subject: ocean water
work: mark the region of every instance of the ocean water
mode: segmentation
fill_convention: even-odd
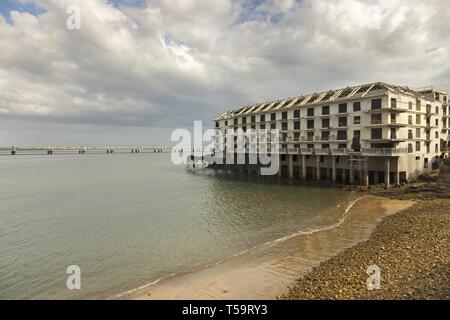
[[[185,167],[172,165],[169,154],[141,154],[89,155],[60,155],[0,156],[0,299],[73,299],[110,298],[132,289],[171,275],[189,272],[259,245],[279,239],[302,230],[315,230],[337,222],[342,216],[352,194],[338,189],[282,184],[258,183],[247,180],[238,180],[190,172]],[[81,268],[81,290],[70,290],[66,288],[67,268],[72,264]]]

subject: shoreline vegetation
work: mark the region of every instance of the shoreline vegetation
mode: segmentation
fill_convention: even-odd
[[[368,240],[359,243],[322,262],[308,273],[298,279],[294,285],[289,287],[289,291],[277,298],[294,300],[315,299],[450,299],[450,181],[450,174],[443,169],[440,174],[434,174],[422,177],[419,182],[388,190],[380,189],[372,189],[367,193],[389,199],[396,199],[404,201],[415,200],[413,206],[385,218],[375,229]],[[380,289],[368,290],[366,267],[372,265],[379,266],[381,273]]]

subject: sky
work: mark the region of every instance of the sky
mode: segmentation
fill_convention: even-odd
[[[212,119],[228,110],[258,102],[283,98],[325,90],[378,81],[415,87],[432,85],[450,89],[450,4],[448,0],[300,0],[208,0],[1,0],[0,5],[0,146],[134,145],[145,146],[171,145],[170,134],[175,128],[190,128],[195,120],[204,121],[204,127],[212,126]],[[67,22],[74,16],[67,10],[73,4],[80,10],[80,29],[68,29]]]

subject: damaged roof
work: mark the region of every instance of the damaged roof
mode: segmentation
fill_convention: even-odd
[[[420,89],[414,89],[410,87],[394,85],[381,82],[372,83],[363,85],[348,87],[342,89],[332,90],[305,95],[279,100],[260,103],[239,108],[224,113],[214,120],[220,120],[232,118],[238,116],[245,116],[260,113],[283,110],[308,105],[324,104],[330,102],[334,102],[343,100],[363,98],[367,96],[375,93],[378,95],[381,91],[411,95],[418,97],[423,97],[422,90]]]

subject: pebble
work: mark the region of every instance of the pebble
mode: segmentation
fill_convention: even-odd
[[[448,241],[450,237],[450,184],[448,185],[449,199],[436,199],[418,200],[414,206],[384,219],[377,227],[369,240],[358,244],[346,250],[324,262],[300,279],[296,283],[282,299],[445,299],[450,300],[450,271],[448,267],[450,263],[450,245]],[[382,271],[382,281],[380,290],[368,290],[366,285],[367,277],[366,270],[368,266],[378,263]],[[418,193],[418,199],[424,196]],[[377,255],[378,251],[382,251],[382,255]]]

